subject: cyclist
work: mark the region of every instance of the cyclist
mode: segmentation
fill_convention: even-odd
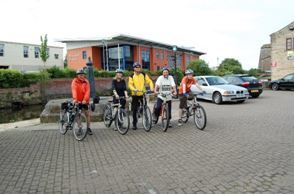
[[[133,118],[133,130],[136,130],[137,128],[137,110],[139,106],[139,102],[143,103],[143,94],[145,94],[141,91],[146,91],[145,85],[148,84],[150,88],[150,90],[153,90],[154,86],[153,82],[149,77],[149,76],[143,73],[142,70],[142,65],[137,62],[136,61],[133,65],[133,69],[134,71],[133,75],[129,76],[128,86],[131,91],[132,101],[131,108],[132,106]]]
[[[125,79],[124,81],[123,74],[123,70],[121,69],[117,69],[116,71],[116,75],[113,80],[112,83],[112,88],[114,96],[114,97],[113,101],[116,105],[119,101],[121,105],[124,110],[126,104],[126,100],[128,97],[127,89]],[[125,99],[123,98],[119,98],[121,97],[125,97]]]
[[[86,73],[85,75],[84,69],[78,69],[76,72],[76,78],[73,79],[71,86],[73,102],[76,103],[81,103],[82,105],[83,112],[85,113],[87,120],[87,131],[89,135],[93,135],[92,131],[90,128],[90,113],[89,109],[90,93],[90,86],[89,82],[86,78]]]
[[[172,96],[169,94],[177,95],[176,89],[176,85],[173,77],[169,75],[169,69],[166,67],[165,66],[162,70],[162,75],[158,77],[157,82],[156,80],[154,92],[156,94],[158,94],[156,105],[154,113],[155,118],[158,118],[159,116],[161,107],[163,102],[163,98],[167,98],[168,107],[169,111],[169,119],[171,119],[172,100]],[[166,97],[162,96],[164,95],[168,95]],[[171,123],[169,127],[173,127],[171,125]],[[155,119],[156,121],[159,119]]]
[[[196,85],[196,87],[200,90],[204,92],[202,88],[200,86],[197,81],[193,76],[194,72],[192,71],[194,70],[188,69],[185,71],[185,75],[182,80],[179,89],[179,95],[180,99],[179,112],[179,116],[178,125],[182,125],[182,123],[183,123],[181,118],[183,113],[183,111],[187,106],[187,101],[190,91],[192,85]]]

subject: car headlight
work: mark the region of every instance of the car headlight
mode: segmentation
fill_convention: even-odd
[[[226,91],[225,90],[224,95],[230,95],[234,94],[234,91]]]

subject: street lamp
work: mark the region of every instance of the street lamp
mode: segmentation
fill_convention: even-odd
[[[174,75],[176,86],[176,90],[179,90],[177,89],[178,87],[177,88],[178,83],[177,68],[177,47],[175,44],[172,49],[174,53]],[[178,93],[177,91],[177,96],[175,97],[178,97]]]
[[[95,109],[95,104],[94,102],[96,101],[95,97],[96,99],[95,83],[94,72],[93,68],[93,64],[90,57],[88,57],[88,60],[86,64],[87,73],[87,77],[90,84],[90,96],[93,103],[92,102],[91,107],[92,111],[96,110]]]

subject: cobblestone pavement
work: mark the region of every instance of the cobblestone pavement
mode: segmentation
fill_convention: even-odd
[[[4,131],[0,133],[0,193],[148,193],[152,194],[159,193],[294,193],[294,103],[293,92],[285,91],[266,91],[257,99],[251,99],[243,104],[232,104],[216,105],[209,102],[200,102],[206,109],[208,119],[207,128],[203,131],[197,130],[192,122],[178,128],[173,120],[174,127],[165,133],[157,126],[148,133],[141,129],[136,131],[130,130],[128,134],[123,136],[111,129],[105,128],[102,123],[94,123],[93,128],[94,136],[87,136],[83,142],[75,141],[71,130],[64,137],[56,130],[57,126],[53,124],[40,125]],[[175,110],[178,103],[173,103]]]

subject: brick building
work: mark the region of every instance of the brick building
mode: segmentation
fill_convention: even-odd
[[[271,72],[272,61],[271,60],[271,44],[264,44],[261,48],[260,52],[259,63],[258,68],[263,71],[266,72]]]
[[[70,68],[77,69],[84,66],[87,61],[88,57],[91,57],[94,67],[98,69],[110,70],[114,70],[120,67],[120,68],[128,70],[132,69],[132,64],[136,61],[142,64],[144,69],[148,69],[152,71],[158,70],[165,66],[174,67],[174,58],[173,45],[166,44],[135,37],[124,35],[119,35],[104,39],[85,39],[63,40],[60,42],[66,43],[67,51],[67,61]],[[187,65],[192,61],[198,60],[201,55],[205,54],[205,53],[182,47],[177,47],[177,66],[182,69],[186,69]]]

